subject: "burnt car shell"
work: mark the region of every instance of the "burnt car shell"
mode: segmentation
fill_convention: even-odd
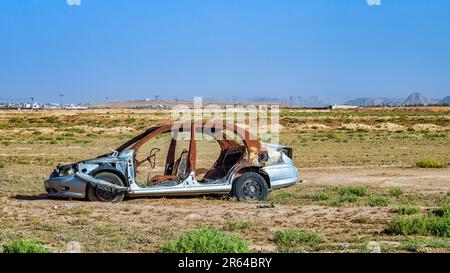
[[[239,144],[233,140],[225,139],[217,140],[221,149],[221,153],[215,164],[209,169],[204,171],[206,179],[198,180],[195,173],[200,171],[195,168],[196,156],[195,131],[206,128],[202,125],[191,125],[191,143],[184,162],[184,170],[177,172],[173,156],[170,162],[168,157],[165,172],[150,179],[145,186],[136,180],[136,171],[138,166],[135,155],[143,144],[162,133],[169,132],[172,128],[171,124],[151,128],[127,142],[115,151],[98,157],[70,164],[57,166],[45,182],[45,188],[49,197],[82,198],[87,197],[88,184],[93,188],[102,186],[108,188],[116,194],[125,194],[129,196],[155,196],[178,195],[218,194],[228,194],[236,191],[235,186],[237,180],[245,174],[250,175],[248,192],[256,191],[257,193],[294,185],[300,181],[297,169],[292,162],[292,149],[284,145],[264,143],[258,140],[249,139],[249,133],[244,130],[242,134],[231,126],[226,128],[237,134],[242,139],[244,144]],[[114,184],[96,177],[96,175],[104,172],[113,174],[120,179],[122,183]],[[216,136],[224,132],[209,128],[212,135]],[[176,146],[176,141],[173,140],[169,151]],[[217,169],[223,169],[221,174],[217,175]],[[266,194],[261,197],[266,198]]]

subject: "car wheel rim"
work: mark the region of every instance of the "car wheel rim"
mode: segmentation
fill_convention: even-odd
[[[100,201],[107,202],[109,202],[113,200],[117,195],[117,194],[112,191],[111,188],[107,187],[103,187],[99,185],[96,188],[96,195]]]
[[[245,181],[243,186],[243,190],[244,194],[247,199],[257,199],[259,196],[261,192],[261,188],[260,184],[256,181],[250,179],[246,181]]]

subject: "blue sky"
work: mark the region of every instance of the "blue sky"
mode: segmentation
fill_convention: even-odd
[[[68,6],[65,0],[2,0],[0,6],[0,99],[36,97],[40,101],[58,101],[58,94],[64,94],[67,102],[114,100],[142,99],[157,94],[166,99],[198,96],[219,98],[263,96],[281,97],[314,95],[333,100],[370,96],[404,97],[413,92],[421,92],[427,96],[439,98],[450,95],[450,0],[382,0],[382,6],[369,6],[365,0],[271,0],[166,0],[162,1],[136,0],[81,0],[81,6]]]

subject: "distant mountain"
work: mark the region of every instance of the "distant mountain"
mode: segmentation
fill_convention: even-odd
[[[414,105],[412,106],[419,105],[428,105],[429,103],[429,99],[424,96],[420,93],[413,93],[407,97],[404,101],[403,104],[406,105]]]
[[[312,97],[301,98],[295,101],[294,105],[304,107],[326,107],[330,105],[330,103],[325,101],[319,97],[317,96],[310,96]]]
[[[364,106],[395,106],[400,105],[403,103],[404,99],[398,98],[393,98],[377,97],[373,98],[367,97],[369,98],[359,98],[351,100],[345,102],[345,104],[349,105]]]
[[[450,106],[450,96],[448,96],[443,99],[439,101],[439,104],[442,105],[446,105]]]
[[[282,100],[281,98],[271,97],[265,97],[262,96],[258,97],[242,98],[238,98],[239,100],[247,102],[263,102],[278,103],[282,102]]]
[[[317,96],[312,96],[308,97],[292,97],[292,106],[309,107],[326,107],[330,105],[330,103],[324,100]],[[282,97],[284,98],[276,97],[265,97],[262,96],[258,97],[240,97],[235,100],[239,102],[264,103],[278,103],[288,105],[290,105],[291,101],[290,98]]]
[[[443,104],[446,100],[449,104],[450,97],[447,97],[443,100],[430,99],[426,97],[420,93],[412,93],[406,99],[400,98],[394,98],[378,97],[372,98],[370,97],[353,99],[345,102],[345,104],[349,105],[364,106],[419,106],[426,105]]]

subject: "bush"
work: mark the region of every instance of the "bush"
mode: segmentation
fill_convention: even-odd
[[[447,138],[447,134],[443,132],[439,133],[440,132],[427,132],[423,134],[423,137],[428,139],[432,139]]]
[[[323,192],[321,193],[320,193],[313,195],[313,201],[325,201],[329,200],[330,196],[328,193]]]
[[[342,194],[344,195],[339,195],[335,201],[331,203],[334,205],[339,205],[343,203],[354,203],[358,201],[359,199],[360,198],[356,195],[352,194]]]
[[[411,252],[415,252],[419,250],[419,248],[423,247],[434,248],[443,248],[450,249],[450,243],[448,240],[436,238],[412,238],[414,239],[409,239],[400,245],[400,249],[406,250]]]
[[[365,187],[361,186],[348,186],[340,188],[339,192],[341,196],[348,195],[354,195],[358,197],[362,197],[367,195],[367,190]]]
[[[273,233],[275,241],[277,245],[280,252],[293,252],[297,251],[300,247],[304,245],[309,246],[314,246],[320,244],[324,242],[322,238],[318,234],[311,232],[301,231],[293,229],[285,229],[283,230],[278,230]]]
[[[254,225],[254,223],[253,222],[238,219],[234,219],[224,223],[223,229],[227,231],[232,231],[248,229],[252,228]]]
[[[20,239],[18,240],[14,240],[10,241],[3,245],[3,252],[6,253],[49,253],[53,252],[49,249],[37,243],[36,241],[24,239]]]
[[[409,240],[405,242],[404,242],[400,245],[400,249],[402,249],[411,252],[416,252],[420,246],[420,244],[415,240]]]
[[[293,192],[287,191],[277,191],[279,192],[275,192],[270,195],[269,200],[275,203],[284,204],[288,203],[293,199],[297,198],[297,194]]]
[[[179,240],[170,241],[162,247],[161,251],[165,253],[245,253],[249,251],[248,244],[246,241],[238,237],[228,235],[216,229],[207,228],[203,228],[198,230],[186,233],[180,236]]]
[[[450,207],[447,203],[440,210],[424,215],[408,215],[396,217],[391,221],[386,230],[388,233],[395,234],[408,235],[412,234],[425,235],[432,235],[442,237],[450,237]]]
[[[403,215],[409,215],[416,214],[420,212],[420,209],[418,207],[406,206],[401,206],[394,211],[397,213]]]
[[[356,218],[353,220],[352,221],[352,222],[362,224],[367,223],[371,220],[371,216],[367,214],[363,215],[361,215]]]
[[[60,119],[56,116],[55,116],[51,115],[53,116],[43,117],[42,119],[49,123],[55,123]]]
[[[360,198],[367,195],[367,190],[365,187],[361,186],[346,186],[344,187],[338,188],[338,195],[336,199],[330,204],[335,205],[340,205],[343,203],[353,203],[357,202]]]
[[[0,169],[3,169],[5,167],[5,163],[2,161],[0,161]]]
[[[426,220],[422,215],[415,215],[411,216],[404,216],[396,217],[390,222],[386,230],[387,233],[392,234],[410,235],[411,234],[426,234],[427,229],[427,225]]]
[[[422,160],[416,162],[416,167],[423,168],[446,168],[447,166],[447,164],[437,160]]]
[[[375,197],[373,198],[369,198],[368,203],[369,206],[374,207],[379,207],[388,206],[390,204],[391,200],[389,198],[383,197]]]
[[[390,190],[390,192],[391,196],[398,197],[403,194],[403,193],[402,189],[398,188],[394,188]]]

